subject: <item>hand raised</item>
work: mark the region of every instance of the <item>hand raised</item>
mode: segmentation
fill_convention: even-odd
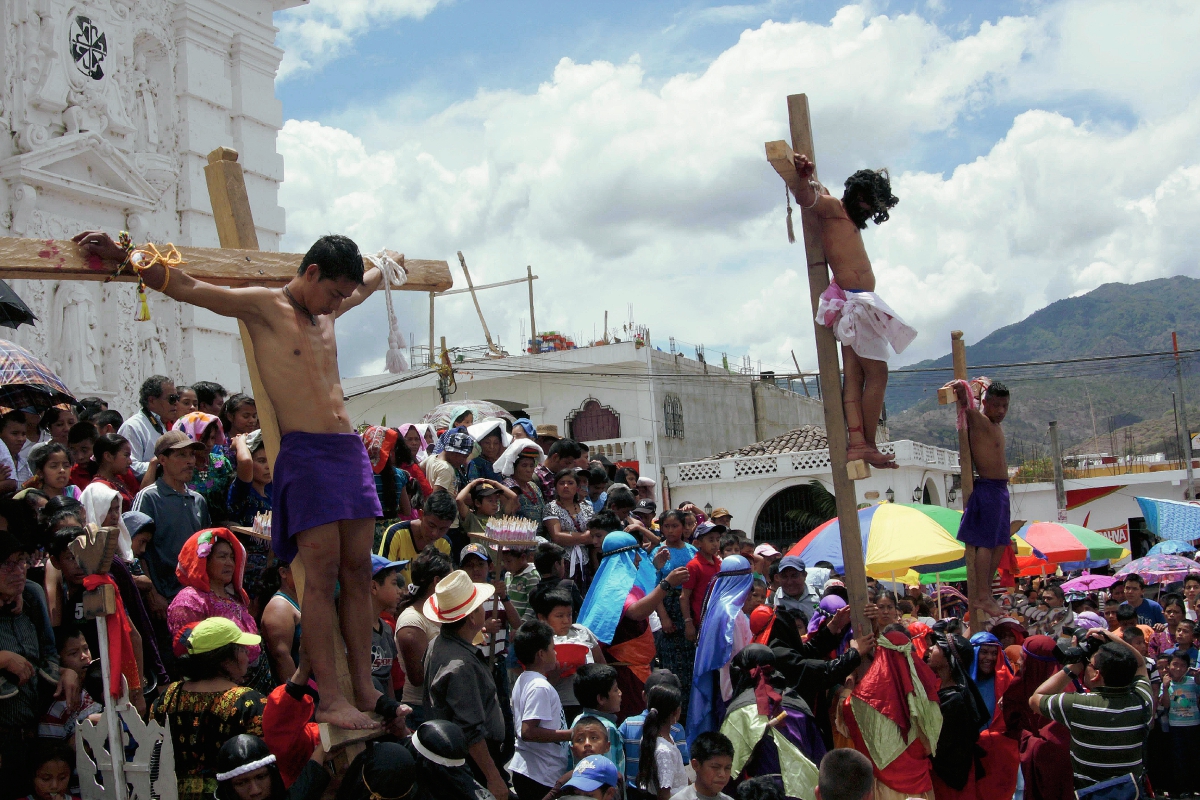
[[[811,179],[815,171],[815,166],[811,160],[805,155],[801,154],[795,154],[794,159],[794,163],[800,178],[806,181]]]

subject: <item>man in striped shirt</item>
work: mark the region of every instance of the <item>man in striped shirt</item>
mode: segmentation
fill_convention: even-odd
[[[1136,650],[1110,631],[1091,628],[1087,635],[1107,639],[1089,662],[1071,664],[1048,679],[1032,694],[1029,702],[1032,710],[1066,726],[1071,734],[1070,749],[1076,790],[1099,782],[1132,773],[1144,795],[1144,747],[1154,713],[1154,704],[1145,661]],[[1073,676],[1082,678],[1090,693],[1071,692]]]

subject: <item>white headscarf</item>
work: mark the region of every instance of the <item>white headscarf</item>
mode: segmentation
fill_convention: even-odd
[[[536,450],[535,465],[541,465],[545,460],[545,455],[540,446],[533,439],[518,439],[510,442],[506,449],[493,465],[494,470],[507,477],[512,477],[515,470],[515,463],[526,450]]]
[[[513,440],[511,435],[507,432],[503,420],[494,418],[479,422],[467,427],[467,431],[477,444],[486,436],[499,428],[502,447],[508,448]]]
[[[85,524],[89,523],[99,527],[103,526],[105,520],[110,510],[114,498],[119,498],[118,492],[103,482],[97,481],[91,483],[84,489],[79,498],[86,517]],[[118,545],[118,552],[123,561],[129,562],[133,560],[131,537],[127,529],[120,513],[118,513],[117,526],[119,530]]]

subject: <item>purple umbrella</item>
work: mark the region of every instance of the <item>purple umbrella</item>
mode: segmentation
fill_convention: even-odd
[[[1116,574],[1117,579],[1129,574],[1139,574],[1148,584],[1153,584],[1163,580],[1168,581],[1181,580],[1188,574],[1192,572],[1200,572],[1200,563],[1178,555],[1163,554],[1159,555],[1149,555],[1133,561],[1121,568]]]
[[[1062,584],[1063,591],[1082,591],[1084,592],[1108,588],[1118,580],[1115,576],[1085,574]]]

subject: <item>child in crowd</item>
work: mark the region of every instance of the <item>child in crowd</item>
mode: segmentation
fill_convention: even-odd
[[[613,800],[617,795],[617,789],[619,782],[619,772],[611,761],[602,756],[589,756],[577,764],[557,796],[562,800]]]
[[[684,617],[686,639],[694,643],[697,639],[699,625],[702,618],[703,601],[709,586],[720,570],[721,560],[719,553],[721,537],[727,530],[725,527],[707,522],[696,528],[693,543],[699,552],[686,564],[689,575],[682,588],[681,606]]]
[[[461,529],[467,533],[485,533],[488,520],[499,513],[502,505],[505,514],[511,515],[516,513],[519,506],[519,496],[510,489],[497,481],[484,478],[476,478],[468,483],[456,496]]]
[[[644,711],[639,714],[626,718],[618,728],[624,745],[625,755],[625,775],[630,784],[635,784],[640,762],[640,755],[644,724],[649,712]],[[650,691],[658,686],[667,685],[679,690],[681,685],[678,677],[666,670],[655,670],[645,682],[643,699],[648,702]],[[686,762],[690,761],[690,753],[683,725],[676,723],[670,727],[670,735],[680,754],[681,761]]]
[[[1195,647],[1197,621],[1185,618],[1179,621],[1175,633],[1175,650],[1186,653],[1189,660],[1189,670],[1196,671],[1200,666],[1200,651]]]
[[[44,744],[37,750],[31,765],[33,778],[33,793],[28,796],[27,800],[78,800],[68,794],[74,766],[74,752],[64,744],[57,742]]]
[[[613,753],[609,733],[609,728],[604,719],[583,713],[574,723],[572,727],[571,752],[572,762],[577,763],[588,756],[595,755],[603,755],[611,759]]]
[[[538,620],[548,625],[553,632],[559,660],[556,668],[549,674],[549,679],[556,689],[568,719],[573,719],[582,712],[581,704],[574,691],[575,676],[578,669],[585,665],[595,663],[604,664],[605,660],[598,640],[586,627],[573,622],[571,596],[560,587],[535,596],[534,612]]]
[[[741,542],[736,534],[730,533],[725,533],[720,538],[720,554],[723,559],[732,555],[740,555],[741,551]]]
[[[374,553],[371,557],[372,569],[372,582],[369,588],[376,620],[372,630],[372,678],[376,688],[389,698],[395,698],[395,693],[392,678],[392,669],[397,656],[394,628],[384,616],[394,619],[400,601],[406,590],[398,584],[399,571],[408,565],[408,561],[390,561]]]
[[[1200,773],[1191,768],[1192,760],[1200,750],[1200,690],[1194,678],[1188,672],[1191,662],[1187,652],[1172,650],[1168,654],[1167,674],[1162,677],[1161,706],[1169,705],[1167,739],[1170,750],[1174,785],[1169,789],[1171,797],[1184,797],[1195,794],[1200,788]]]
[[[760,607],[766,603],[768,590],[766,581],[755,574],[751,591],[747,596],[742,609],[743,613],[749,618],[756,608]]]
[[[505,582],[507,593],[522,620],[532,619],[530,611],[530,594],[539,582],[539,575],[532,562],[530,549],[512,548],[504,548],[500,554],[501,563],[506,573]]]
[[[539,581],[530,595],[531,604],[534,596],[561,586],[570,592],[573,600],[573,616],[578,617],[583,601],[583,596],[575,582],[566,579],[567,564],[566,559],[566,549],[552,542],[547,541],[539,543],[534,556],[534,564],[539,577]]]
[[[25,416],[20,410],[14,410],[3,415],[0,419],[0,439],[7,448],[11,461],[15,466],[14,474],[8,476],[20,486],[32,475],[26,457],[21,454],[27,440],[27,432]]]
[[[617,715],[621,707],[622,693],[617,682],[617,672],[613,667],[602,663],[592,663],[581,666],[574,677],[574,694],[583,710],[574,723],[589,718],[598,719],[603,723],[610,748],[600,753],[611,759],[623,774],[625,766],[625,760],[623,742],[617,726]]]
[[[696,780],[694,784],[672,796],[671,800],[733,800],[723,790],[730,780],[734,753],[733,743],[720,732],[706,732],[700,734],[693,743],[691,764]]]
[[[96,426],[91,422],[86,421],[77,423],[68,431],[67,446],[72,464],[77,465],[86,464],[92,457],[93,445],[99,435]]]
[[[572,731],[568,729],[559,696],[545,676],[557,666],[553,631],[545,622],[531,621],[523,624],[514,635],[513,648],[519,661],[525,669],[514,683],[512,694],[512,705],[517,734],[514,755],[508,766],[518,800],[541,800],[552,788],[569,765],[567,744],[572,738]]]
[[[643,725],[640,748],[638,772],[634,786],[658,800],[668,800],[689,785],[683,759],[671,736],[671,726],[678,722],[682,708],[681,692],[673,686],[662,684],[656,686],[647,693],[647,714]]]
[[[102,710],[84,688],[82,692],[80,707],[74,711],[68,711],[65,699],[55,699],[38,722],[38,735],[41,739],[62,742],[73,747],[76,722]],[[59,661],[62,668],[72,670],[82,678],[92,661],[90,649],[83,631],[72,624],[67,624],[59,627],[56,633]]]

